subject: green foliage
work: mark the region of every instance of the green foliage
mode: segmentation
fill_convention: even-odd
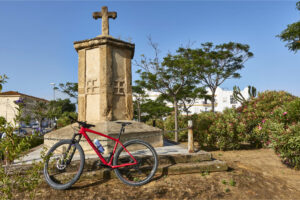
[[[164,127],[166,132],[164,135],[167,139],[173,139],[175,134],[175,124],[174,126],[175,117],[173,113],[172,115],[168,116],[165,121],[164,123]],[[178,130],[183,129],[187,127],[187,124],[188,118],[182,115],[179,115],[178,118]],[[187,139],[187,130],[183,130],[178,132],[178,141],[186,141]]]
[[[236,72],[244,67],[244,62],[250,58],[253,57],[253,53],[249,51],[250,49],[249,45],[231,42],[218,45],[215,45],[210,42],[206,42],[208,43],[201,44],[201,48],[195,49],[186,48],[181,48],[177,51],[182,54],[185,60],[186,65],[191,65],[195,72],[194,78],[204,85],[210,89],[212,93],[211,98],[212,106],[212,110],[214,113],[215,94],[217,87],[221,85],[224,81],[230,78],[240,78],[240,74]]]
[[[248,93],[250,98],[252,98],[256,97],[257,93],[257,91],[255,87],[254,86],[250,86],[249,84],[248,89]]]
[[[176,131],[178,128],[177,120],[178,112],[178,107],[179,95],[186,87],[193,86],[199,82],[194,78],[194,72],[193,67],[190,62],[185,62],[187,61],[183,52],[179,50],[174,54],[169,54],[165,57],[164,57],[162,63],[160,60],[158,54],[159,54],[158,45],[152,42],[151,38],[149,38],[150,44],[154,50],[155,57],[151,58],[147,58],[146,56],[142,55],[140,61],[135,64],[141,68],[137,72],[141,77],[139,84],[146,89],[159,92],[163,95],[170,97],[171,100],[174,106],[174,114],[175,118],[174,121]],[[175,142],[178,138],[177,132],[175,135]]]
[[[247,101],[245,97],[241,94],[240,88],[238,86],[234,86],[233,89],[233,96],[235,100],[241,103],[245,103]],[[248,86],[248,93],[250,98],[252,98],[256,97],[256,88],[253,86]]]
[[[244,127],[241,127],[239,123],[239,116],[237,112],[233,109],[225,109],[222,114],[218,116],[210,127],[209,130],[215,142],[216,147],[220,149],[220,150],[231,149],[238,149],[240,148],[240,144],[243,140],[243,134],[241,134],[241,129],[244,129]]]
[[[75,119],[77,119],[77,113],[75,112],[64,112],[61,116],[57,121],[57,127],[60,128],[61,128],[68,125],[72,123],[71,119],[68,117],[70,116]]]
[[[40,173],[43,169],[44,165],[45,155],[46,149],[43,149],[42,153],[41,154],[43,161],[37,162],[33,162],[29,168],[24,169],[24,166],[14,167],[9,166],[11,165],[1,165],[0,168],[0,199],[3,200],[11,199],[15,198],[14,195],[15,191],[24,191],[28,194],[31,199],[34,199],[35,195],[34,189],[41,183],[42,179]]]
[[[5,75],[0,75],[0,92],[1,92],[3,88],[3,84],[7,82],[6,80],[9,78],[4,74]]]
[[[274,115],[275,110],[282,106],[286,103],[293,101],[296,97],[295,97],[288,93],[283,91],[266,91],[262,93],[259,93],[257,98],[254,98],[249,101],[242,104],[243,105],[236,110],[239,114],[239,122],[241,126],[245,125],[241,130],[244,135],[244,141],[251,143],[254,147],[262,147],[263,143],[261,134],[257,134],[257,132],[255,129],[259,128],[266,120]]]
[[[47,117],[48,113],[48,104],[46,102],[42,101],[39,101],[35,102],[35,103],[33,107],[33,115],[35,119],[39,122],[40,128],[41,130],[42,126],[42,123],[43,119]]]
[[[285,115],[283,115],[285,120],[288,122],[286,123],[296,123],[300,121],[300,98],[298,98],[288,103],[286,103],[284,107],[285,111],[282,113],[286,112],[286,117]]]
[[[36,145],[40,144],[43,140],[39,137],[35,135],[24,137],[20,137],[12,133],[15,128],[11,124],[6,122],[4,118],[0,118],[0,131],[6,133],[6,137],[2,138],[0,144],[0,158],[4,157],[4,163],[0,160],[0,199],[12,199],[15,190],[22,191],[26,191],[30,192],[30,197],[34,199],[34,190],[42,180],[40,177],[40,172],[43,168],[44,162],[33,163],[28,170],[24,170],[22,166],[20,167],[12,167],[11,165],[14,160],[18,159],[22,156],[31,148]],[[43,158],[45,152],[45,150],[41,157]]]
[[[220,113],[206,112],[202,112],[204,113],[196,114],[192,115],[190,118],[193,122],[193,133],[195,141],[197,141],[200,147],[201,148],[205,147],[203,146],[214,147],[216,140],[216,139],[215,135],[210,132],[209,129],[217,118],[218,118],[219,114]]]
[[[287,25],[287,28],[280,33],[282,34],[276,35],[283,41],[288,43],[284,46],[288,47],[289,50],[296,52],[300,49],[300,21],[297,21],[297,22]],[[296,5],[296,7],[299,11],[300,9],[300,2],[297,2]]]
[[[70,99],[56,99],[58,100],[53,100],[49,102],[47,112],[47,117],[52,119],[57,118],[57,119],[61,117],[64,112],[74,112],[76,111],[76,107],[74,103],[71,103]]]
[[[78,95],[78,83],[72,82],[67,82],[65,83],[61,83],[59,84],[59,88],[55,88],[55,89],[59,89],[62,92],[66,94],[72,98],[73,98],[77,99]]]
[[[229,184],[231,186],[235,186],[236,184],[236,182],[232,179],[230,179]]]
[[[149,99],[146,102],[141,105],[141,108],[143,115],[141,116],[142,120],[140,121],[147,121],[151,119],[162,119],[162,117],[164,117],[170,114],[173,109],[173,108],[168,107],[161,99],[157,99],[154,101]]]
[[[282,124],[281,123],[281,127],[276,130],[272,132],[272,134],[270,138],[271,140],[272,146],[274,149],[280,156],[283,160],[284,163],[295,168],[300,169],[300,121],[296,124],[292,125],[288,125],[286,129],[284,129]]]

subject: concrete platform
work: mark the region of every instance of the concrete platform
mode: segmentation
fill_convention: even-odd
[[[147,125],[147,124],[134,121],[127,121],[129,120],[125,121],[133,123],[125,127],[125,132],[121,136],[121,142],[123,143],[126,141],[134,139],[139,139],[145,141],[149,143],[154,147],[163,147],[163,134],[161,129]],[[51,147],[60,140],[65,139],[71,139],[74,133],[78,133],[78,123],[73,124],[69,125],[60,129],[47,133],[44,137],[44,143],[45,147],[49,148]],[[121,120],[116,121],[107,121],[92,123],[96,126],[90,129],[107,135],[114,138],[117,138],[120,131],[121,125],[115,122],[124,122]],[[87,133],[92,141],[97,138],[105,149],[104,154],[107,155],[111,152],[114,146],[115,141],[106,138],[92,133]],[[86,138],[82,138],[80,143],[86,155],[93,155],[94,151],[85,139]]]
[[[159,147],[155,148],[158,154],[159,158],[159,165],[157,171],[157,176],[171,175],[176,174],[188,174],[193,173],[225,171],[229,169],[226,162],[213,159],[211,153],[203,151],[199,151],[195,153],[188,153],[187,149],[186,149],[179,145],[173,144],[165,140],[164,143],[164,147]],[[99,159],[95,153],[95,155],[87,154],[85,162],[84,172],[81,176],[81,179],[87,179],[94,178],[105,179],[116,178],[115,174],[111,169],[104,168],[99,165]],[[30,167],[32,162],[41,160],[40,158],[40,154],[42,147],[41,145],[34,151],[23,157],[22,160],[15,160],[15,167],[18,168],[20,167],[25,170]]]

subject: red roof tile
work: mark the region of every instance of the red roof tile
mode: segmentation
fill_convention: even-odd
[[[8,91],[6,92],[2,92],[1,91],[0,96],[24,96],[40,100],[45,101],[49,102],[48,101],[48,100],[32,96],[17,92],[18,91]]]

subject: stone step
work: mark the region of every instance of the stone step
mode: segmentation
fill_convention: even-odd
[[[200,152],[189,154],[182,154],[162,155],[158,155],[159,163],[159,165],[173,164],[184,163],[191,163],[204,161],[208,161],[212,160],[212,154],[204,151],[198,151]],[[99,166],[100,160],[99,158],[90,158],[85,160],[85,171],[99,170],[103,167]],[[143,156],[142,159],[146,159],[149,157]],[[106,160],[108,160],[107,157]]]
[[[217,160],[213,160],[209,161],[205,161],[192,163],[185,163],[171,164],[159,165],[156,173],[155,177],[161,177],[167,175],[189,174],[193,173],[210,172],[214,172],[227,171],[228,169],[226,162]],[[102,170],[97,170],[84,172],[81,176],[80,180],[91,179],[107,179],[116,178],[116,176],[113,170],[107,169],[100,169]]]

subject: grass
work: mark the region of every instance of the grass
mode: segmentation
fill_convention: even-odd
[[[204,176],[209,175],[209,171],[204,171],[200,173],[202,174],[200,175]]]
[[[234,187],[236,184],[236,183],[232,178],[229,182],[229,185]]]

